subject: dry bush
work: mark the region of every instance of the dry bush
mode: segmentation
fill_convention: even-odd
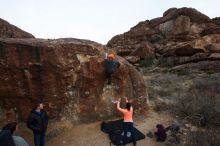
[[[175,111],[180,115],[184,117],[192,120],[201,120],[201,118],[205,119],[207,123],[215,126],[219,126],[220,124],[220,96],[220,80],[217,75],[213,77],[207,78],[199,78],[195,80],[194,79],[194,84],[193,86],[187,94],[181,95],[179,101],[177,102],[176,109]]]
[[[152,66],[155,62],[155,58],[153,56],[149,56],[144,59],[140,61],[140,66],[143,67],[148,67]]]
[[[152,105],[153,109],[157,112],[165,111],[169,111],[171,109],[172,105],[173,104],[168,102],[158,99],[154,101]]]
[[[220,131],[216,129],[215,129],[212,128],[208,129],[204,131],[199,131],[191,132],[187,134],[186,141],[185,145],[188,146],[220,146],[220,141],[219,137]]]

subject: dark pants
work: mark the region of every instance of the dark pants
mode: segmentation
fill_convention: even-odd
[[[133,142],[133,145],[136,146],[136,142],[133,128],[133,122],[123,122],[123,127],[124,135],[123,140],[126,141],[127,137],[127,133],[130,132],[131,133],[131,137]]]
[[[105,75],[106,73],[106,77],[108,81],[107,84],[111,84],[111,79],[112,73],[106,72]]]
[[[37,134],[39,133],[34,133],[34,142],[35,146],[45,146],[45,133]]]

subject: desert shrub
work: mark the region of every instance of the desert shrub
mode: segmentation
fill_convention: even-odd
[[[184,94],[185,95],[181,95],[179,101],[177,102],[176,109],[177,114],[179,114],[185,118],[188,117],[192,117],[192,118],[188,118],[193,121],[193,116],[194,117],[200,120],[205,118],[206,122],[212,125],[220,125],[220,100],[219,95],[220,97],[220,79],[216,76],[211,76],[213,77],[205,78],[198,78],[194,80],[193,85],[189,92]],[[200,116],[199,118],[197,117]],[[198,123],[201,121],[197,122]]]
[[[208,129],[201,131],[202,130],[198,131],[195,131],[187,133],[186,140],[186,141],[185,145],[188,146],[219,146],[220,144],[219,133],[220,135],[219,131],[220,133],[219,129],[211,128],[209,129]]]
[[[161,100],[155,100],[153,104],[153,109],[158,112],[163,111],[167,111],[171,109],[172,103],[169,103],[165,101]]]
[[[172,69],[168,71],[171,73],[173,73],[179,75],[177,76],[186,75],[190,75],[190,70],[188,69]]]
[[[153,65],[155,61],[154,57],[153,56],[149,56],[140,61],[140,66],[143,67],[149,67]]]
[[[164,57],[160,57],[159,60],[159,65],[162,67],[168,67],[169,68],[175,66],[175,65],[174,61],[175,62],[172,58]]]

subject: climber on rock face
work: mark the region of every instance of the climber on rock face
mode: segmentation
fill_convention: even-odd
[[[105,73],[108,80],[107,84],[110,85],[111,83],[111,77],[114,72],[119,68],[120,64],[116,59],[115,61],[115,55],[113,53],[109,53],[111,54],[106,55],[106,57],[104,61]]]

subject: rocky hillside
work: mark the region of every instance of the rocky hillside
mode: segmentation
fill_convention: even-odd
[[[118,54],[124,57],[129,61],[134,64],[140,63],[140,60],[144,60],[149,61],[146,59],[151,58],[155,59],[158,65],[163,65],[183,67],[191,67],[201,69],[213,69],[219,71],[220,65],[220,19],[218,18],[211,19],[207,16],[203,14],[192,8],[174,8],[168,9],[161,17],[141,22],[123,34],[115,36],[108,42],[107,46],[114,49]]]
[[[75,122],[90,122],[116,115],[115,105],[111,102],[119,97],[128,96],[133,102],[137,113],[145,113],[147,110],[147,95],[145,83],[143,77],[134,67],[121,57],[117,57],[121,65],[118,71],[114,75],[111,87],[106,85],[106,78],[104,73],[103,62],[105,54],[108,50],[103,46],[97,43],[85,40],[71,39],[46,40],[42,39],[9,39],[0,38],[0,109],[0,114],[1,120],[8,120],[16,118],[22,120],[26,120],[27,115],[34,105],[36,101],[42,101],[46,103],[47,109],[51,118],[58,118],[69,119]]]
[[[0,18],[0,38],[33,38],[35,37],[31,34],[22,30],[19,28],[15,26]]]

